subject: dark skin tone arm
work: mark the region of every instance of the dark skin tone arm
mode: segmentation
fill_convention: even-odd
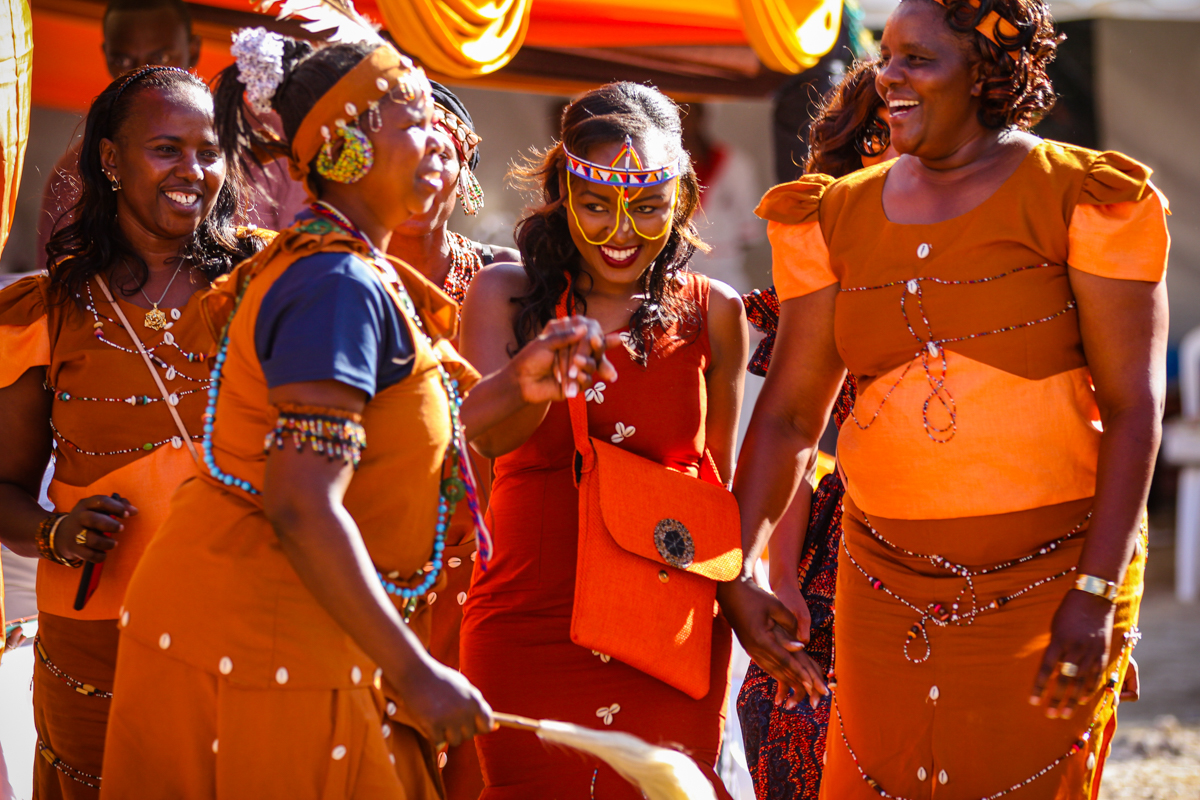
[[[722,480],[728,483],[732,474],[736,447],[737,419],[740,412],[744,387],[745,365],[749,355],[749,341],[745,310],[739,295],[725,284],[714,281],[710,284],[708,317],[712,362],[705,374],[707,393],[706,444],[712,454]]]
[[[1166,284],[1103,278],[1071,268],[1068,274],[1078,305],[1084,351],[1092,377],[1104,432],[1101,436],[1093,514],[1076,573],[1090,575],[1120,583],[1132,557],[1161,436],[1161,422],[1166,382],[1165,370],[1168,317]],[[1047,716],[1070,718],[1073,704],[1085,702],[1104,683],[1111,646],[1114,606],[1108,600],[1073,589],[1067,593],[1053,620],[1050,641],[1034,684],[1031,702],[1045,705]],[[1080,668],[1076,678],[1067,678],[1057,671],[1060,662],[1074,663]],[[1136,681],[1129,691],[1136,694]]]
[[[35,367],[28,370],[13,384],[0,390],[0,425],[8,432],[5,447],[0,448],[0,505],[6,512],[0,516],[0,540],[15,553],[28,557],[39,557],[35,535],[40,524],[50,516],[37,502],[43,476],[51,455],[51,432],[48,424],[51,412],[52,394],[44,388],[45,367]],[[137,508],[128,502],[98,495],[80,500],[59,525],[55,537],[56,552],[65,558],[102,563],[119,541],[96,532],[100,531],[116,537],[124,527],[120,520],[137,513]],[[76,536],[86,529],[86,544],[76,543]]]
[[[836,285],[781,303],[779,330],[772,366],[758,400],[742,448],[733,489],[740,506],[745,564],[741,580],[720,586],[725,591],[735,588],[742,596],[736,610],[766,629],[769,635],[759,637],[746,649],[759,665],[781,684],[781,691],[794,691],[797,697],[806,693],[812,703],[828,692],[818,666],[802,652],[798,622],[785,605],[753,583],[752,569],[799,488],[810,491],[803,481],[815,468],[818,443],[846,372],[833,339],[834,302],[838,289]]]

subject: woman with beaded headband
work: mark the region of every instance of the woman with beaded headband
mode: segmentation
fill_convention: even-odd
[[[431,90],[423,73],[354,16],[344,16],[335,44],[318,47],[258,30],[239,32],[233,48],[238,61],[219,76],[218,107],[230,160],[246,160],[251,145],[286,151],[292,176],[307,183],[315,202],[265,250],[244,263],[203,298],[204,312],[218,339],[204,421],[200,472],[177,491],[168,517],[132,579],[120,623],[122,641],[105,760],[106,790],[116,797],[440,797],[435,748],[491,730],[491,710],[472,685],[427,654],[428,595],[444,583],[446,524],[460,504],[480,510],[464,441],[523,405],[563,396],[554,370],[559,350],[577,349],[573,387],[589,386],[593,372],[610,381],[616,373],[597,351],[604,341],[593,322],[566,319],[523,350],[505,370],[484,380],[449,347],[458,314],[454,302],[416,271],[384,254],[392,231],[413,213],[425,213],[441,188],[445,141],[433,132]],[[284,140],[254,144],[248,110],[267,106],[279,113]]]
[[[801,620],[799,639],[806,644],[802,658],[812,658],[824,674],[833,668],[834,600],[844,487],[836,470],[824,475],[809,492],[817,476],[814,464],[798,490],[771,541],[769,568],[771,589]],[[799,696],[790,697],[786,687],[753,662],[747,672],[736,703],[747,759],[758,800],[818,800],[831,705],[827,697],[814,704]],[[879,64],[874,60],[851,65],[842,81],[826,95],[808,133],[808,157],[804,171],[839,177],[897,156],[890,146],[886,107],[874,86]],[[743,296],[750,322],[765,334],[748,366],[748,372],[766,376],[778,331],[779,300],[774,286]],[[840,390],[833,413],[835,423],[840,429],[855,401],[855,378],[848,374]]]
[[[201,80],[180,68],[146,67],[119,77],[91,104],[79,155],[82,193],[70,223],[49,241],[49,274],[23,279],[0,291],[0,416],[7,432],[0,459],[0,539],[16,553],[39,558],[37,589],[40,620],[33,684],[37,753],[33,790],[39,798],[96,798],[100,791],[106,728],[117,658],[116,627],[130,576],[166,512],[171,493],[193,470],[209,376],[206,358],[213,344],[200,312],[197,291],[263,246],[265,237],[244,235],[233,224],[241,196],[217,143],[211,92]],[[55,471],[47,489],[52,511],[37,503],[44,473],[53,453]],[[77,595],[85,562],[93,572],[82,596]]]
[[[498,368],[553,320],[564,297],[625,341],[614,357],[622,379],[601,382],[585,393],[590,434],[695,476],[706,445],[724,476],[732,464],[748,337],[740,298],[731,288],[688,271],[688,260],[699,244],[691,224],[698,197],[695,175],[682,144],[679,108],[654,88],[615,82],[586,93],[563,111],[560,143],[515,173],[536,185],[543,202],[517,224],[517,241],[524,264],[499,264],[482,271],[469,291],[463,314],[462,353],[485,369]],[[711,691],[700,701],[612,657],[572,644],[570,629],[575,586],[579,496],[570,469],[575,449],[567,405],[542,403],[472,442],[485,455],[497,459],[489,511],[498,550],[488,571],[476,568],[464,615],[460,654],[463,671],[494,703],[524,713],[681,744],[709,776],[719,797],[728,797],[714,771],[721,736],[731,638],[723,617],[714,622]],[[539,797],[636,798],[638,792],[608,768],[502,732],[476,741],[486,782],[482,800]]]
[[[858,381],[858,397],[839,436],[839,469],[846,483],[836,594],[836,674],[821,797],[1095,798],[1113,730],[1118,695],[1134,644],[1145,554],[1144,504],[1159,439],[1166,337],[1166,201],[1149,180],[1150,170],[1125,156],[1041,140],[1028,131],[1054,101],[1045,70],[1059,41],[1043,0],[903,0],[885,26],[877,88],[888,107],[891,143],[901,157],[839,178],[811,175],[769,191],[758,212],[768,219],[781,312],[775,359],[746,438],[735,483],[745,529],[762,542],[779,519],[814,448],[847,369]]]
[[[464,212],[474,216],[483,205],[483,193],[472,171],[478,166],[480,140],[469,112],[455,94],[441,84],[431,81],[434,101],[433,127],[448,140],[443,163],[442,186],[429,211],[413,216],[394,231],[388,253],[411,265],[460,304],[476,273],[493,262],[520,261],[515,249],[474,242],[449,229],[449,218],[461,200]],[[457,669],[462,609],[476,556],[476,530],[469,510],[461,505],[447,531],[444,559],[447,569],[447,584],[432,595],[431,624],[430,653],[442,663]],[[451,748],[439,758],[448,799],[476,799],[483,786],[474,742]],[[484,500],[490,487],[490,464],[475,453],[475,471]]]

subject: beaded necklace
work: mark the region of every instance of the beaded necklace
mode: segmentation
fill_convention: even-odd
[[[1049,576],[1044,577],[1010,594],[998,597],[981,607],[974,582],[975,578],[995,573],[1054,552],[1059,546],[1075,537],[1086,528],[1092,514],[1090,510],[1085,518],[1065,534],[1043,545],[1035,552],[982,568],[971,568],[953,562],[937,554],[920,554],[891,543],[874,528],[864,512],[863,521],[875,540],[892,550],[907,556],[928,561],[934,567],[946,570],[964,580],[964,586],[949,605],[941,602],[930,602],[923,608],[896,593],[880,579],[869,574],[851,553],[847,537],[842,536],[841,545],[851,564],[863,575],[874,590],[881,591],[919,614],[919,620],[907,631],[903,649],[906,660],[914,664],[924,663],[931,655],[931,645],[926,627],[929,622],[940,627],[971,625],[980,614],[991,611],[997,611],[1012,600],[1027,593],[1040,586],[1075,572],[1074,566]],[[908,649],[919,635],[927,648],[922,656],[914,658]]]
[[[451,253],[451,268],[443,284],[444,291],[461,306],[464,301],[466,292],[474,278],[483,267],[482,259],[470,241],[465,237],[455,232],[447,230],[446,235]]]
[[[182,349],[168,329],[182,317],[179,308],[174,308],[170,310],[170,322],[164,322],[163,338],[160,344],[146,347],[146,352],[157,367],[165,371],[164,377],[167,382],[178,378],[202,385],[195,388],[170,393],[166,399],[172,406],[177,406],[182,398],[200,391],[210,382],[207,378],[197,378],[184,374],[154,352],[161,347],[171,347],[178,351],[189,363],[198,361],[202,363],[208,358],[204,353],[191,353]],[[110,451],[89,451],[70,440],[59,431],[51,417],[50,428],[55,438],[63,446],[85,456],[106,456],[123,455],[135,452],[149,452],[162,445],[170,443],[177,450],[185,445],[181,436],[173,435],[162,440],[146,442],[136,446]],[[153,397],[146,395],[131,395],[127,397],[97,397],[77,395],[55,387],[46,382],[44,387],[53,393],[54,400],[58,402],[89,402],[122,403],[134,406],[144,406],[164,401],[163,397]],[[141,357],[136,349],[126,347],[110,340],[104,334],[105,323],[117,324],[112,319],[99,311],[89,281],[85,286],[87,294],[86,310],[93,316],[93,334],[99,342],[123,352]],[[193,436],[194,440],[201,437]]]
[[[990,277],[968,280],[958,280],[924,277],[897,280],[878,285],[844,288],[842,292],[856,292],[880,290],[903,285],[905,290],[900,297],[900,310],[908,330],[920,346],[897,380],[888,390],[870,419],[863,425],[852,408],[850,413],[855,425],[862,430],[868,429],[875,421],[890,397],[919,358],[931,390],[923,405],[922,416],[925,431],[931,440],[940,444],[949,442],[956,434],[957,410],[955,400],[945,386],[948,375],[948,365],[944,345],[1012,331],[1047,322],[1066,314],[1076,307],[1076,300],[1070,300],[1064,308],[1050,315],[1034,320],[962,336],[941,338],[935,337],[924,306],[922,284],[926,282],[946,286],[985,284],[1027,270],[1053,267],[1050,262],[1013,269]],[[914,330],[907,307],[908,295],[915,296],[919,314],[929,336],[926,340]],[[930,405],[935,399],[946,413],[949,421],[944,427],[931,423],[929,416]],[[940,359],[940,369],[931,368],[931,359]]]
[[[1061,755],[1029,777],[1002,790],[982,797],[977,800],[995,800],[1024,788],[1052,770],[1064,761],[1085,749],[1108,713],[1115,712],[1120,674],[1118,668],[1110,672],[1093,717],[1084,733]],[[877,794],[886,800],[910,800],[904,797],[891,794],[864,770],[848,739],[840,709],[836,701],[836,685],[832,680],[829,686],[833,708],[837,717],[841,738],[861,778]],[[1127,658],[1142,636],[1136,625],[1124,634],[1124,643],[1120,654],[1116,660],[1118,665]],[[1094,767],[1094,754],[1089,754],[1089,769]],[[939,776],[939,782],[945,782],[944,776]]]
[[[377,575],[386,592],[405,601],[404,610],[406,618],[415,612],[418,600],[435,584],[443,566],[443,554],[448,523],[460,501],[466,499],[477,529],[480,556],[485,567],[491,551],[490,537],[479,505],[475,479],[471,470],[465,434],[460,418],[462,399],[458,391],[458,381],[452,378],[438,360],[435,365],[448,400],[453,446],[447,450],[443,470],[444,477],[439,488],[438,516],[432,557],[422,571],[424,578],[414,587],[405,586],[392,582],[401,576],[395,572],[385,574],[377,570]],[[323,201],[319,201],[310,207],[314,213],[327,218],[372,249],[377,266],[381,269],[399,301],[400,308],[416,330],[424,337],[427,345],[432,348],[433,340],[426,331],[419,313],[399,277],[383,255],[352,222],[333,206]]]

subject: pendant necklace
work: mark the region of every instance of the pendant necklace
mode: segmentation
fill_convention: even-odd
[[[158,308],[165,298],[182,267],[181,260],[158,302],[152,301],[142,288],[138,289],[146,300],[151,303],[152,309],[145,313],[144,324],[146,328],[156,331],[164,330],[168,325],[166,313]],[[126,265],[128,273],[137,280],[130,268]]]

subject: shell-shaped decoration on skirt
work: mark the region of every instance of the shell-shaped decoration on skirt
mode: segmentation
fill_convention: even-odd
[[[585,399],[602,405],[604,401],[604,391],[608,388],[604,382],[598,382],[592,387],[588,388],[585,392]]]
[[[636,429],[633,425],[627,426],[621,422],[617,422],[615,426],[616,432],[611,436],[611,440],[614,444],[618,444],[628,438],[632,437],[636,433]]]
[[[614,703],[610,706],[602,707],[596,711],[596,716],[602,719],[605,725],[611,725],[613,721],[613,716],[621,710],[620,704]]]

